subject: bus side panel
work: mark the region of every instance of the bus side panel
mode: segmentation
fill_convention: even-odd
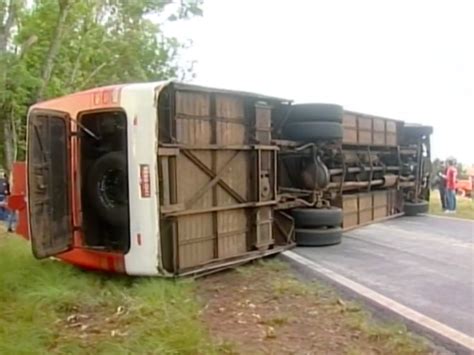
[[[154,105],[154,91],[149,88],[139,84],[125,87],[122,92],[121,105],[126,112],[128,121],[128,152],[130,220],[130,234],[131,238],[129,251],[125,256],[125,270],[128,275],[159,275],[159,256],[158,245],[159,241],[158,190],[156,173],[157,167],[156,109]],[[144,171],[148,173],[149,191],[144,191],[142,183]]]

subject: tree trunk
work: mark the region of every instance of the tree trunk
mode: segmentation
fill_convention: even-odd
[[[4,118],[1,122],[1,133],[3,144],[3,166],[6,171],[10,172],[13,162],[15,158],[15,145],[13,132],[10,121],[4,117]]]
[[[12,28],[15,26],[16,11],[20,5],[17,0],[10,0],[6,11],[5,18],[0,18],[0,63],[2,67],[0,71],[0,91],[2,95],[0,98],[0,110],[3,110],[0,114],[0,135],[3,145],[3,159],[1,164],[5,170],[10,171],[15,155],[15,140],[13,135],[11,115],[6,111],[9,111],[5,101],[4,93],[6,92],[6,65],[7,67],[6,57],[8,45],[11,39]]]
[[[59,52],[66,26],[66,22],[69,11],[71,7],[72,1],[70,0],[58,0],[59,6],[59,13],[56,27],[53,34],[48,52],[42,67],[41,76],[41,81],[42,81],[35,98],[35,102],[43,100],[48,85],[54,68],[54,63],[57,56]]]

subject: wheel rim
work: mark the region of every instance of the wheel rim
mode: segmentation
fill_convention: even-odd
[[[99,181],[99,195],[102,203],[109,208],[121,206],[127,203],[127,199],[126,178],[125,174],[122,170],[116,169],[110,169],[112,170],[107,170]]]

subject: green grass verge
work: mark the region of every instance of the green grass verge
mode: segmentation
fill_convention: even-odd
[[[471,198],[463,197],[457,197],[457,214],[444,214],[441,207],[441,203],[438,190],[432,192],[430,200],[430,213],[436,215],[445,215],[451,217],[461,218],[474,220],[474,203]]]
[[[204,326],[199,319],[199,307],[194,298],[194,285],[191,281],[180,282],[158,279],[136,279],[103,275],[78,270],[71,266],[50,260],[39,262],[32,257],[27,242],[13,237],[0,237],[0,354],[75,353],[120,354],[140,353],[155,354],[210,354],[219,352],[211,344]],[[68,324],[67,318],[75,315],[87,317],[82,327]]]
[[[197,283],[189,280],[172,281],[155,278],[140,278],[122,277],[81,271],[72,266],[51,260],[38,261],[33,258],[28,244],[14,235],[2,236],[0,230],[0,354],[212,354],[235,353],[233,344],[222,341],[212,341],[200,315],[203,309],[198,300]],[[292,275],[286,264],[275,260],[258,262],[250,266],[239,268],[233,277],[243,277],[255,290],[250,294],[265,305],[269,296],[282,302],[303,302],[316,307],[319,314],[318,322],[323,322],[332,328],[335,338],[344,336],[355,353],[365,353],[372,347],[388,354],[423,354],[428,352],[423,342],[416,339],[399,325],[388,327],[372,320],[359,306],[339,299],[336,293],[318,283],[301,282]],[[293,313],[296,305],[289,314],[278,312],[269,316],[262,325],[274,328],[297,325],[298,321]],[[232,287],[236,280],[232,278],[227,282],[221,281],[224,288]],[[254,280],[265,280],[262,286]],[[307,317],[305,312],[297,317]]]

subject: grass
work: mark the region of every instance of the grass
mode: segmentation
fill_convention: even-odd
[[[474,220],[474,203],[472,199],[467,197],[461,197],[457,196],[457,214],[449,214],[446,216],[458,218],[469,219]],[[441,207],[441,203],[438,190],[432,192],[430,200],[430,213],[436,215],[445,215]]]
[[[253,305],[249,311],[245,305],[237,309],[227,310],[225,315],[244,314],[245,326],[247,331],[257,337],[261,328],[256,327],[252,328],[252,316],[245,317],[246,312],[261,314],[260,326],[271,328],[275,343],[272,348],[267,342],[268,353],[278,352],[279,346],[290,339],[297,339],[301,342],[311,342],[311,338],[317,338],[320,348],[312,349],[311,353],[387,354],[430,354],[431,350],[425,340],[410,333],[403,324],[396,322],[383,322],[373,318],[360,304],[342,299],[334,289],[319,282],[302,281],[292,274],[287,264],[277,260],[263,261],[238,269],[236,274],[241,278],[238,284],[227,283],[228,296],[240,300],[247,299]],[[254,340],[250,338],[241,341],[237,348]],[[240,353],[254,353],[246,347]],[[233,302],[226,298],[225,309]],[[302,347],[300,353],[307,353],[308,347]],[[232,334],[239,333],[234,327]],[[307,337],[299,338],[302,334],[308,334]],[[243,294],[242,285],[247,285]],[[219,294],[227,291],[220,288]],[[213,307],[223,306],[219,304]],[[287,336],[282,340],[278,339]]]
[[[411,334],[404,325],[395,322],[382,324],[378,321],[374,320],[370,315],[355,303],[349,303],[343,307],[349,310],[346,319],[346,324],[351,328],[363,334],[372,343],[379,349],[379,352],[386,354],[424,354],[430,351],[425,342],[421,337]],[[363,353],[355,349],[357,353]]]
[[[322,306],[331,312],[340,313],[344,313],[344,323],[351,329],[361,333],[370,342],[385,354],[423,354],[428,352],[425,340],[410,333],[405,326],[400,323],[395,322],[389,323],[383,323],[373,318],[360,304],[355,302],[342,300],[333,289],[316,282],[308,283],[304,283],[288,275],[279,283],[283,283],[287,286],[283,292],[292,294],[311,295],[320,299]],[[352,350],[354,354],[363,354],[365,351],[355,348]]]
[[[421,338],[409,332],[403,324],[396,322],[389,323],[376,320],[360,304],[355,302],[342,300],[333,289],[316,282],[308,283],[303,283],[294,278],[287,276],[285,284],[288,286],[285,291],[294,294],[312,295],[319,298],[322,306],[331,312],[339,313],[343,313],[344,324],[353,330],[359,333],[380,352],[384,354],[425,354],[429,351],[425,341]],[[367,349],[358,349],[356,345],[350,352],[354,354],[365,354]]]
[[[198,290],[204,287],[211,293],[221,295],[234,286],[237,281],[243,284],[230,294],[234,298],[245,284],[248,294],[237,296],[239,303],[244,299],[257,303],[252,308],[267,307],[269,302],[276,302],[280,310],[262,314],[261,326],[278,330],[285,327],[299,335],[301,330],[291,329],[311,316],[316,323],[325,322],[332,325],[335,338],[344,336],[353,350],[363,354],[372,345],[386,353],[418,354],[427,352],[421,342],[415,341],[402,326],[388,327],[375,322],[357,306],[339,299],[335,292],[317,283],[302,282],[294,277],[286,264],[278,260],[260,261],[252,265],[239,268],[233,273],[223,273],[212,279],[195,281],[187,280],[174,281],[155,278],[136,278],[107,275],[81,271],[69,265],[51,260],[39,261],[34,259],[26,242],[11,234],[6,237],[0,229],[0,354],[86,354],[211,354],[234,353],[236,345],[228,339],[211,339],[210,324],[203,316],[208,304],[204,307]],[[217,327],[233,334],[236,326],[230,326],[225,322],[236,314],[223,314],[218,308],[216,317]],[[350,339],[346,332],[353,328],[363,341]],[[317,313],[306,310],[306,304],[317,307]],[[249,340],[240,337],[237,341],[237,348]],[[225,299],[221,299],[224,309],[232,306]],[[292,312],[302,307],[298,313]],[[276,340],[269,336],[268,341]],[[257,311],[249,308],[250,313]]]
[[[199,319],[200,306],[194,299],[194,283],[190,281],[178,282],[159,279],[135,279],[87,273],[56,261],[48,260],[40,262],[32,258],[29,248],[23,240],[11,237],[0,237],[0,354],[67,353],[127,354],[134,353],[163,354],[210,354],[220,352],[211,343],[204,326]]]

